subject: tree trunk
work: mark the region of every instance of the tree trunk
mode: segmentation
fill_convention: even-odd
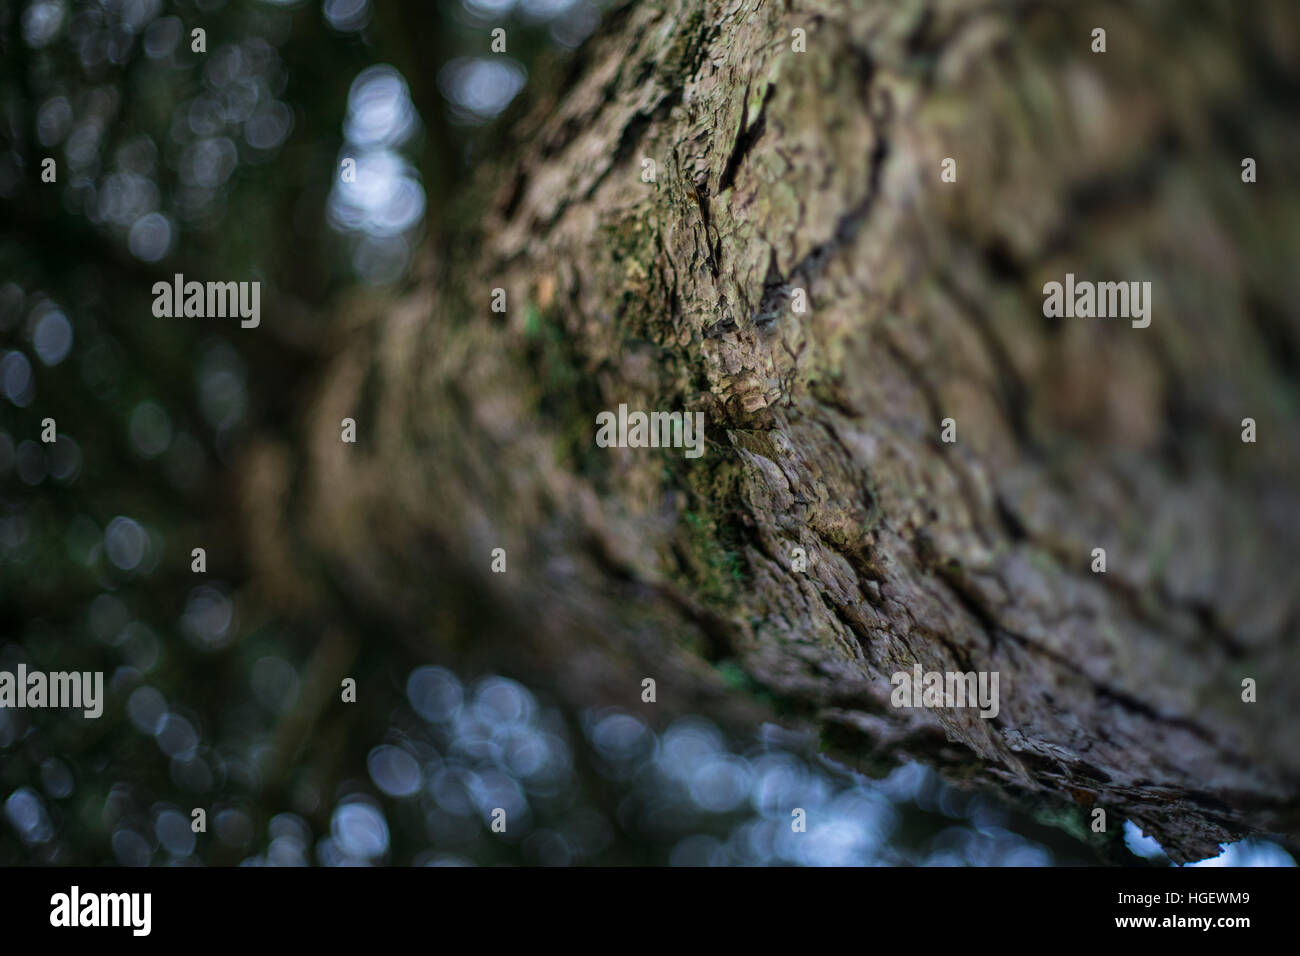
[[[1290,182],[1300,20],[1293,5],[1087,4],[666,0],[622,6],[582,51],[559,94],[537,93],[428,241],[416,278],[396,300],[362,296],[346,306],[319,389],[301,409],[301,441],[264,440],[246,460],[245,521],[267,602],[278,611],[336,613],[328,657],[349,666],[348,644],[397,639],[427,658],[511,670],[580,703],[621,705],[654,720],[700,711],[735,727],[773,719],[818,733],[827,754],[871,772],[908,757],[1021,800],[1140,825],[1177,861],[1213,856],[1218,843],[1252,832],[1300,832],[1297,619],[1300,566],[1300,415],[1297,411],[1296,189]],[[628,410],[704,412],[707,450],[596,447],[596,414]],[[1122,318],[1045,317],[1043,285],[1081,280],[1151,282],[1149,328]],[[997,671],[1001,710],[893,707],[891,674]],[[357,420],[357,444],[340,441],[342,418]],[[1259,183],[1242,182],[1242,158],[1257,160]],[[1242,418],[1257,422],[1258,442],[1242,442]],[[1094,27],[1106,29],[1107,52],[1092,52]],[[493,548],[505,549],[506,573],[491,572]],[[643,678],[656,680],[657,702],[642,702]],[[1257,681],[1258,702],[1243,701],[1243,678]],[[944,158],[955,159],[956,182],[942,181]],[[491,310],[496,288],[506,290],[506,313]]]

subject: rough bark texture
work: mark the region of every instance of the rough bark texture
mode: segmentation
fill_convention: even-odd
[[[1248,831],[1300,831],[1300,735],[1295,734],[1300,537],[1297,278],[1294,103],[1300,30],[1293,5],[1125,5],[667,0],[620,8],[584,50],[561,92],[515,119],[515,143],[482,163],[479,188],[441,229],[402,300],[352,302],[318,394],[303,402],[301,447],[269,439],[249,454],[246,517],[266,601],[284,613],[334,607],[337,634],[402,641],[434,659],[502,662],[577,701],[641,708],[651,720],[699,710],[737,724],[772,718],[818,731],[825,751],[869,771],[909,757],[1025,800],[1136,821],[1177,860],[1201,858]],[[618,408],[704,411],[710,444],[698,461],[671,450],[595,448],[595,415]],[[1153,321],[1044,318],[1042,285],[1069,272],[1083,279],[1152,281]],[[1002,711],[892,708],[889,677],[917,663],[927,671],[999,671]],[[488,573],[492,548],[507,549],[508,573]],[[339,421],[357,419],[359,444],[340,442]],[[809,310],[796,315],[784,293],[806,288]],[[1241,182],[1243,156],[1259,161],[1260,183]],[[658,704],[640,703],[642,678],[657,679]],[[1108,29],[1108,53],[1089,51],[1095,26]],[[494,287],[508,290],[508,313],[489,311]],[[1242,418],[1258,421],[1259,443],[1241,442]],[[940,419],[955,418],[958,442],[940,442]],[[958,182],[940,182],[942,158],[956,158]],[[1242,702],[1244,677],[1259,681],[1258,703]],[[1090,571],[1095,547],[1107,549],[1107,573]],[[792,29],[807,30],[807,52],[792,52]],[[792,548],[807,552],[807,573],[792,571]],[[655,160],[657,182],[642,182],[643,157]],[[344,635],[322,657],[349,658]]]

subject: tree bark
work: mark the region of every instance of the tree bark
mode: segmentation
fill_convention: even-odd
[[[1093,4],[666,0],[621,6],[580,53],[560,90],[537,91],[426,245],[416,276],[401,296],[354,299],[325,347],[333,357],[291,441],[269,437],[249,450],[243,504],[264,602],[280,613],[330,613],[341,642],[400,641],[425,657],[494,666],[549,685],[572,702],[637,708],[653,721],[700,711],[736,727],[772,719],[817,733],[828,755],[872,772],[906,758],[1088,822],[1104,808],[1112,837],[1129,818],[1183,862],[1250,832],[1300,832],[1297,619],[1300,566],[1300,417],[1297,413],[1296,190],[1291,181],[1300,18],[1292,5]],[[1151,281],[1152,321],[1044,317],[1042,286],[1069,273],[1082,280]],[[595,415],[628,409],[704,412],[708,450],[596,448]],[[999,672],[1000,712],[892,707],[890,676],[927,670]],[[342,418],[357,420],[358,444],[339,441]],[[1258,161],[1259,183],[1241,181],[1246,156]],[[641,702],[643,678],[657,680],[657,703]],[[1107,29],[1107,52],[1091,52],[1093,28]],[[506,549],[507,572],[488,570],[496,547]],[[1240,440],[1245,417],[1257,421],[1258,442]],[[493,288],[507,291],[507,312],[491,311]],[[1258,682],[1258,702],[1243,702],[1243,678]],[[955,420],[956,443],[939,440],[944,418]],[[947,157],[956,159],[956,183],[940,180]],[[1093,548],[1105,548],[1106,572],[1093,572]],[[806,290],[808,311],[793,310],[793,289]]]

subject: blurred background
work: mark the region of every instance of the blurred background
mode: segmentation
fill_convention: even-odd
[[[402,285],[421,237],[479,157],[490,153],[527,88],[559,77],[606,10],[593,0],[469,0],[439,3],[380,3],[364,0],[0,0],[0,669],[103,670],[108,700],[101,720],[62,710],[0,710],[0,864],[245,865],[464,864],[1169,865],[1159,847],[1131,826],[1104,847],[1070,815],[1033,814],[949,787],[919,765],[904,765],[873,781],[834,766],[774,726],[737,740],[701,718],[682,718],[658,733],[632,712],[567,712],[542,693],[495,673],[454,673],[393,644],[365,652],[366,695],[313,727],[310,760],[283,767],[277,743],[310,692],[313,635],[300,623],[239,619],[237,593],[249,583],[231,527],[234,452],[248,435],[284,427],[286,398],[318,365],[313,346],[347,289]],[[235,323],[149,321],[153,282],[180,272],[191,280],[260,280],[263,310],[293,318],[241,336]],[[1295,865],[1282,847],[1247,840],[1208,864]],[[207,548],[207,574],[190,573],[191,547]],[[57,420],[57,442],[39,441],[43,418]],[[507,811],[508,833],[491,832],[492,809]],[[807,833],[792,832],[792,809],[807,811]],[[506,29],[507,52],[491,52],[494,27]],[[205,808],[207,832],[193,833],[191,811]],[[45,157],[56,160],[55,182],[40,180]],[[351,158],[356,181],[339,176]]]

